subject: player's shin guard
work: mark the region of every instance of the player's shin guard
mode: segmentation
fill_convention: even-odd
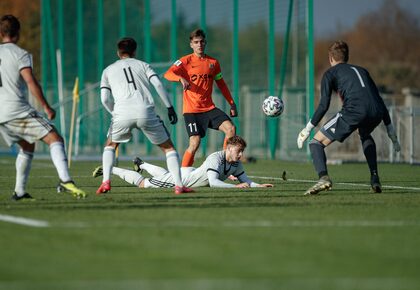
[[[32,161],[33,157],[33,153],[21,150],[20,151],[16,159],[16,176],[15,193],[19,196],[23,196],[25,193],[26,184],[28,179]]]
[[[363,150],[366,160],[368,164],[371,175],[378,175],[377,162],[377,158],[376,145],[374,140],[370,134],[368,137],[362,138],[361,139]]]
[[[103,182],[110,180],[110,177],[112,169],[114,163],[115,155],[115,150],[114,148],[110,146],[106,146],[104,149],[102,160],[103,170]]]
[[[55,166],[60,179],[63,182],[67,182],[71,181],[71,179],[68,168],[68,161],[65,153],[64,144],[61,142],[55,142],[51,144],[50,145],[50,153],[54,166]]]
[[[314,139],[312,139],[309,145],[310,150],[313,161],[314,166],[320,178],[323,176],[328,175],[328,172],[326,162],[326,158],[325,149],[324,151],[325,146],[321,143],[318,141]]]
[[[167,167],[173,178],[176,186],[183,186],[181,177],[181,173],[178,154],[175,150],[166,153]]]

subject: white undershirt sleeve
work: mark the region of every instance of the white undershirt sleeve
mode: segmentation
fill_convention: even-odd
[[[208,170],[207,172],[207,176],[209,181],[209,185],[210,187],[229,188],[235,187],[235,185],[227,183],[224,182],[219,179],[219,174],[216,172],[212,170]]]
[[[114,102],[112,96],[111,98],[111,93],[109,89],[105,88],[102,88],[101,91],[101,101],[106,110],[107,110],[111,115],[114,108]]]
[[[149,78],[151,84],[152,84],[162,100],[166,108],[168,108],[172,106],[171,102],[169,101],[169,97],[167,92],[158,76],[156,75],[154,75]]]

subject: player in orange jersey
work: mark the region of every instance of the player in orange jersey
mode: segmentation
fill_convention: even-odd
[[[235,127],[227,114],[215,106],[212,99],[213,81],[215,81],[223,95],[230,105],[230,116],[235,118],[238,114],[236,105],[223,78],[219,62],[215,59],[205,54],[206,38],[204,31],[200,29],[196,29],[190,35],[190,43],[193,53],[185,56],[176,61],[168,70],[164,76],[167,80],[181,83],[183,88],[183,111],[184,119],[189,138],[189,145],[183,157],[182,163],[182,167],[189,167],[193,164],[195,154],[199,147],[201,140],[206,134],[207,128],[219,130],[225,133],[224,149],[225,148],[227,139],[235,135]]]

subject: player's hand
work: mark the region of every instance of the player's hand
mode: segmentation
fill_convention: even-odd
[[[55,118],[56,114],[55,110],[52,108],[48,106],[47,105],[44,109],[45,113],[46,113],[49,120],[53,120]]]
[[[245,183],[240,183],[235,185],[235,187],[240,188],[249,188],[250,186],[248,183],[244,182]]]
[[[258,187],[273,187],[273,184],[259,184]]]
[[[305,127],[299,134],[297,140],[297,145],[300,150],[303,146],[303,144],[307,138],[308,138],[310,134],[310,130],[309,130]]]
[[[309,136],[311,131],[314,127],[314,125],[309,121],[306,126],[299,134],[297,140],[297,145],[300,150],[303,146],[303,144],[305,141]]]
[[[238,115],[238,113],[237,108],[235,103],[234,102],[231,106],[230,111],[230,116],[233,117],[237,117]]]
[[[394,128],[392,124],[388,124],[390,125],[386,126],[388,136],[391,140],[393,144],[395,152],[399,152],[401,151],[401,147],[399,142]]]
[[[170,123],[174,125],[175,124],[177,123],[178,119],[177,115],[173,107],[174,106],[172,106],[168,108],[168,117],[170,121]]]
[[[180,76],[180,80],[179,80],[181,83],[184,91],[185,91],[189,89],[190,89],[190,84],[185,78],[181,77]]]

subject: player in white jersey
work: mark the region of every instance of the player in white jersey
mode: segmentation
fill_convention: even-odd
[[[259,187],[273,187],[273,184],[259,184],[252,181],[246,174],[240,160],[243,155],[243,152],[246,146],[246,142],[239,136],[232,136],[227,141],[227,146],[225,150],[216,152],[208,156],[201,166],[197,168],[191,167],[182,167],[181,170],[182,179],[185,185],[189,187],[203,187],[208,186],[212,187],[229,188],[238,187],[236,188]],[[134,161],[136,171],[129,170],[116,167],[113,168],[112,173],[118,176],[124,180],[141,188],[165,188],[174,187],[174,182],[170,173],[164,168],[147,163],[136,157]],[[231,175],[236,176],[240,183],[236,184],[223,182]],[[101,167],[97,167],[93,173],[94,178],[102,174]],[[142,170],[146,170],[153,177],[147,178],[141,175]]]
[[[168,116],[172,125],[177,123],[177,115],[159,78],[149,64],[135,58],[137,43],[133,38],[125,37],[118,42],[118,53],[119,60],[108,66],[103,72],[101,82],[101,100],[104,107],[113,115],[103,154],[103,180],[96,193],[101,194],[111,190],[110,177],[115,157],[115,151],[121,143],[128,142],[132,136],[131,132],[134,128],[142,130],[151,143],[159,146],[166,155],[167,166],[175,184],[175,194],[193,191],[183,185],[180,171],[179,156],[162,121],[156,113],[150,87],[151,83],[168,109]]]
[[[15,191],[12,196],[12,200],[33,199],[25,190],[35,149],[35,141],[40,140],[49,145],[52,160],[57,170],[60,180],[58,189],[72,193],[75,197],[85,197],[86,193],[76,187],[69,174],[67,161],[62,138],[53,125],[31,106],[28,101],[26,86],[34,97],[41,104],[50,121],[55,117],[55,112],[47,102],[39,85],[32,72],[32,58],[28,52],[16,45],[19,39],[20,23],[14,15],[4,15],[0,21],[0,32],[2,40],[0,48],[0,131],[6,143],[10,146],[17,143],[21,148],[16,159],[16,178]]]

